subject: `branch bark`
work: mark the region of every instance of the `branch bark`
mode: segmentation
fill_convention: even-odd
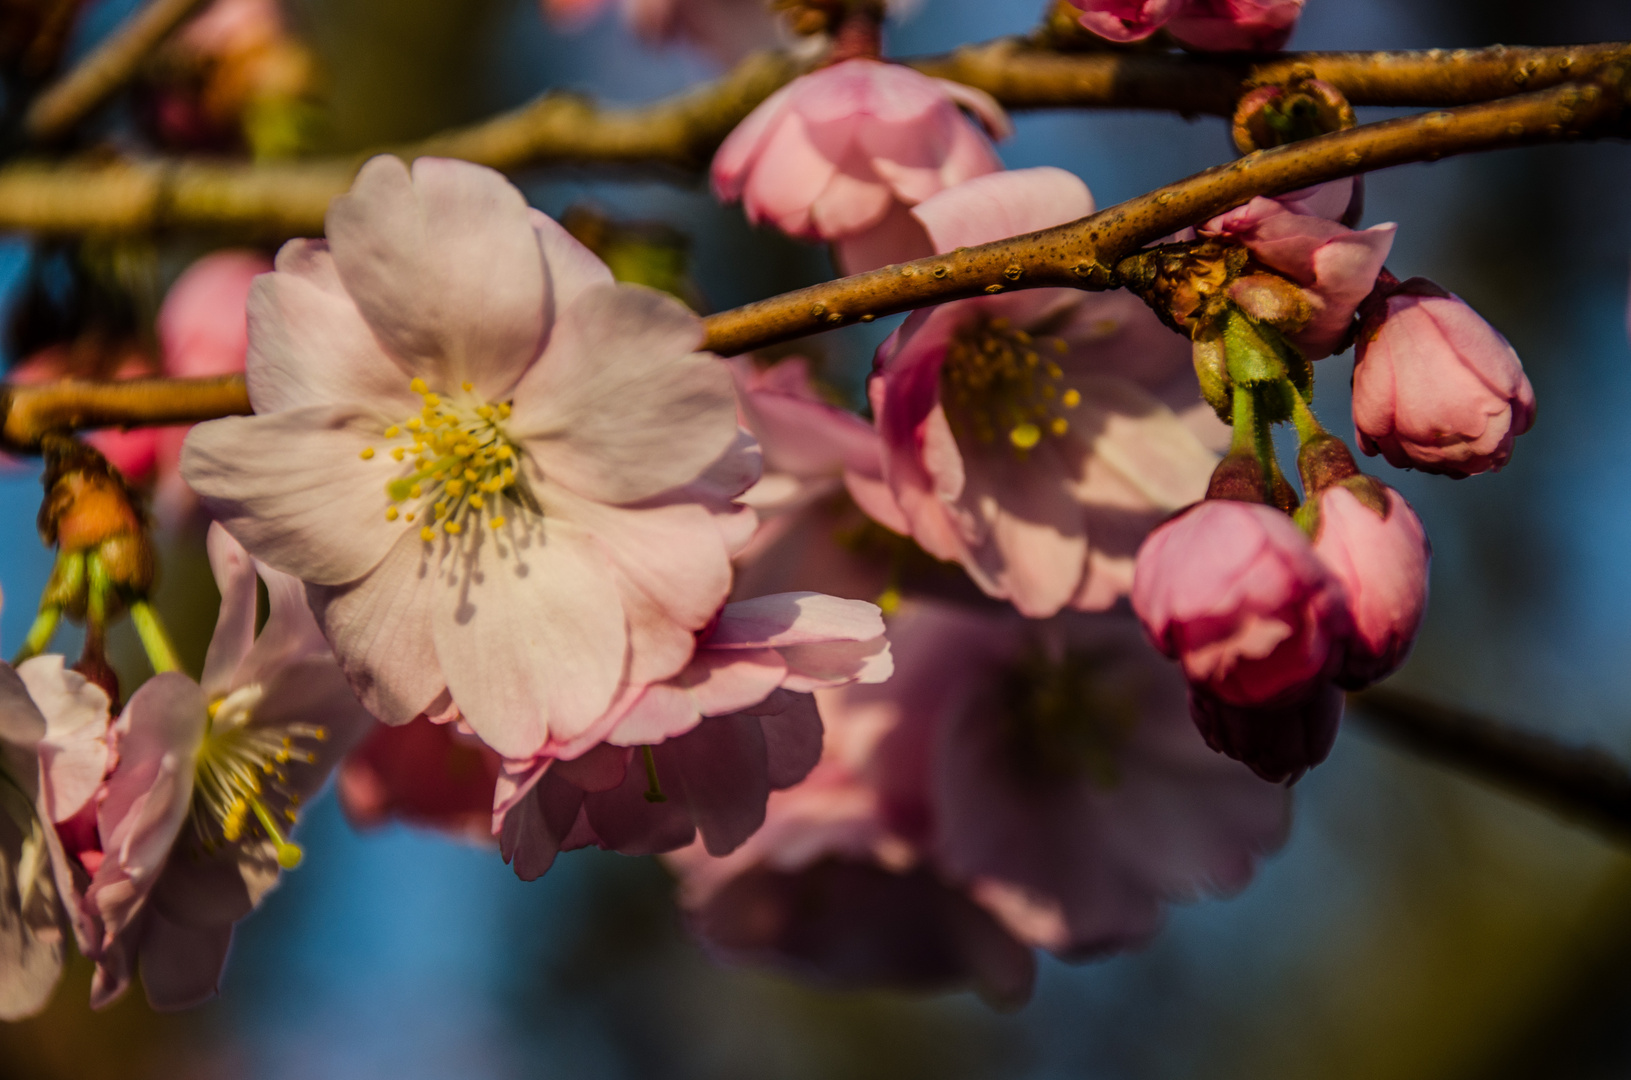
[[[1292,53],[1257,61],[1130,53],[1065,54],[1037,48],[1019,39],[1005,39],[909,62],[922,71],[985,89],[1011,108],[1137,108],[1229,116],[1239,95],[1256,86],[1311,74],[1334,84],[1356,105],[1434,107],[1457,106],[1590,77],[1611,64],[1631,59],[1631,44],[1608,44],[1553,48],[1364,53]],[[344,191],[367,154],[257,165],[161,157],[104,164],[21,162],[0,168],[0,229],[71,235],[89,231],[142,232],[165,228],[223,229],[272,238],[318,232],[329,199]],[[606,108],[574,95],[552,93],[510,113],[415,144],[380,149],[409,159],[424,155],[459,157],[507,171],[547,165],[582,164],[700,169],[727,133],[760,102],[804,69],[785,55],[751,57],[720,80],[644,107]]]
[[[889,314],[989,293],[1042,287],[1117,288],[1119,261],[1151,242],[1262,195],[1272,195],[1363,172],[1458,154],[1550,142],[1566,138],[1599,138],[1631,132],[1631,85],[1621,69],[1609,66],[1588,84],[1571,83],[1495,102],[1361,126],[1245,156],[1090,216],[1055,228],[836,280],[715,314],[705,319],[707,348],[726,356]],[[242,380],[154,380],[113,383],[76,382],[4,388],[0,442],[13,451],[33,452],[46,432],[91,427],[189,423],[250,411]]]
[[[1590,827],[1622,843],[1631,843],[1631,772],[1622,761],[1600,750],[1564,746],[1545,736],[1501,724],[1461,709],[1389,689],[1374,689],[1349,697],[1368,725],[1389,739],[1431,760],[1517,793],[1566,819]]]
[[[154,0],[133,15],[66,75],[40,93],[30,105],[23,119],[23,132],[31,141],[48,142],[68,134],[77,124],[111,96],[132,77],[144,58],[205,1],[203,0]]]

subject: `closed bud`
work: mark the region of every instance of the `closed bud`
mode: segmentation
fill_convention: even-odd
[[[1304,79],[1287,86],[1266,86],[1257,88],[1241,98],[1233,118],[1232,133],[1236,148],[1243,154],[1354,127],[1357,121],[1351,105],[1336,87],[1319,79]]]

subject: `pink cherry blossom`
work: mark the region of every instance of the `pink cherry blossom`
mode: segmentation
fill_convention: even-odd
[[[716,519],[719,475],[738,478],[738,492],[757,476],[749,441],[738,441],[728,367],[699,348],[701,321],[671,298],[643,287],[614,284],[606,267],[495,172],[468,163],[420,158],[410,171],[394,157],[369,162],[327,215],[328,242],[292,241],[250,293],[249,392],[258,415],[198,425],[186,443],[182,472],[213,514],[260,559],[309,583],[312,605],[346,675],[371,712],[392,725],[453,707],[488,746],[510,757],[527,758],[578,738],[612,706],[614,694],[677,674],[730,588],[729,537]]]
[[[1302,11],[1304,0],[1069,0],[1082,11],[1081,24],[1106,39],[1119,42],[1139,41],[1164,27],[1178,43],[1202,51],[1272,51],[1284,47]]]
[[[681,40],[695,45],[722,63],[732,63],[753,51],[773,47],[779,43],[778,26],[770,7],[761,0],[617,0],[613,6],[608,0],[541,0],[542,11],[553,21],[571,27],[588,22],[609,6],[616,7],[624,24],[646,42],[667,45]]]
[[[1391,465],[1460,478],[1502,468],[1511,456],[1514,439],[1533,425],[1536,398],[1517,355],[1505,338],[1464,302],[1423,279],[1414,279],[1393,290],[1361,320],[1353,380],[1353,407],[1357,441],[1366,454],[1382,454]]]
[[[1250,767],[1260,778],[1271,783],[1292,783],[1327,757],[1337,735],[1345,697],[1330,681],[1321,680],[1307,686],[1302,692],[1265,705],[1242,706],[1226,701],[1197,683],[1190,686],[1189,709],[1194,722],[1209,747]]]
[[[65,933],[62,900],[72,882],[52,825],[50,791],[40,759],[49,724],[18,671],[0,663],[0,1021],[16,1021],[36,1014],[46,1006],[59,978],[63,962]]]
[[[375,828],[395,818],[411,825],[438,829],[476,842],[490,843],[492,810],[502,759],[477,739],[461,731],[456,723],[434,723],[423,716],[401,726],[376,725],[359,747],[343,761],[337,779],[337,789],[348,820],[359,828]]]
[[[1197,505],[1153,531],[1139,552],[1131,601],[1150,638],[1163,653],[1180,662],[1187,678],[1228,703],[1245,706],[1269,705],[1283,699],[1302,698],[1309,687],[1334,675],[1341,667],[1351,626],[1342,583],[1316,554],[1311,543],[1289,516],[1269,506],[1228,500],[1210,500]]]
[[[846,980],[845,958],[912,921],[902,912],[917,908],[931,942],[914,967],[865,973],[899,985],[970,978],[1010,999],[1027,995],[1031,969],[1001,944],[1012,940],[1073,958],[1136,945],[1156,930],[1165,902],[1242,887],[1260,854],[1284,841],[1288,808],[1285,794],[1205,748],[1185,714],[1183,682],[1142,642],[1136,624],[1124,617],[1068,614],[1043,622],[928,603],[911,603],[891,625],[898,673],[880,687],[854,686],[818,694],[829,731],[822,762],[805,783],[772,797],[764,828],[736,853],[719,860],[693,848],[669,857],[681,877],[681,901],[710,945],[729,957],[805,967]],[[997,922],[1003,934],[976,933],[981,923],[926,885],[948,884]],[[816,887],[811,877],[853,881],[842,894],[807,910],[792,901]],[[893,897],[874,914],[847,895],[874,892]],[[835,924],[840,911],[855,925]]]
[[[913,313],[879,350],[869,393],[886,450],[884,473],[912,538],[934,557],[961,563],[981,589],[1032,616],[1048,617],[1066,606],[1103,610],[1131,587],[1134,552],[1160,518],[1202,496],[1217,458],[1203,440],[1221,443],[1225,431],[1199,396],[1187,341],[1163,326],[1142,302],[1124,291],[1102,294],[1066,289],[1042,289],[959,301]],[[1090,214],[1094,204],[1084,184],[1062,169],[1038,168],[980,177],[926,201],[912,211],[940,251],[1058,224]]]
[[[236,921],[248,914],[277,881],[279,869],[298,865],[301,851],[284,837],[303,802],[316,792],[338,760],[371,724],[330,656],[296,579],[254,563],[230,535],[216,525],[207,542],[223,604],[199,683],[178,672],[160,673],[137,690],[114,726],[116,761],[97,799],[97,859],[78,858],[91,874],[76,903],[94,931],[85,951],[98,965],[92,987],[93,1008],[111,1003],[126,990],[139,962],[148,1002],[158,1009],[185,1008],[215,994]],[[256,572],[266,583],[271,611],[257,636]]]
[[[722,201],[742,200],[750,222],[769,222],[793,237],[835,243],[842,268],[851,273],[883,264],[878,250],[903,243],[917,254],[928,255],[921,229],[906,211],[941,190],[1002,168],[986,137],[1002,138],[1011,130],[1006,115],[989,95],[954,82],[930,78],[904,66],[854,58],[802,76],[773,94],[742,122],[721,145],[712,166],[713,188]],[[984,133],[959,109],[968,109],[984,128]]]
[[[605,742],[571,761],[543,757],[506,763],[493,819],[505,857],[526,880],[544,873],[558,852],[593,843],[629,854],[648,854],[683,847],[699,833],[708,850],[721,855],[737,847],[761,825],[768,794],[802,780],[821,755],[821,722],[810,692],[854,681],[877,682],[888,678],[893,667],[878,608],[864,602],[806,593],[768,596],[726,605],[687,669],[674,679],[646,687],[608,715],[596,732]]]
[[[1273,198],[1256,197],[1245,205],[1208,221],[1198,229],[1200,235],[1233,239],[1243,243],[1258,261],[1290,278],[1303,289],[1313,314],[1308,324],[1288,337],[1310,360],[1317,360],[1345,348],[1355,313],[1372,290],[1392,244],[1396,226],[1390,223],[1356,231],[1338,223],[1351,206],[1352,182],[1342,181]]]
[[[807,361],[796,356],[761,369],[748,358],[733,361],[741,423],[760,441],[765,469],[760,480],[740,498],[760,516],[753,539],[737,554],[736,595],[749,597],[784,591],[813,590],[854,598],[877,597],[888,585],[888,566],[838,539],[863,532],[868,519],[856,509],[857,503],[885,527],[902,534],[909,529],[883,476],[883,445],[875,428],[858,416],[823,399],[810,378]]]
[[[1359,689],[1392,673],[1405,661],[1419,629],[1426,606],[1431,546],[1420,521],[1399,492],[1378,483],[1374,487],[1386,494],[1386,514],[1378,513],[1341,484],[1328,487],[1318,495],[1318,525],[1314,551],[1344,586],[1354,627],[1338,683],[1349,689]]]

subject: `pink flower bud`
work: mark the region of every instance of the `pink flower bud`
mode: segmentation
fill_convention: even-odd
[[[1201,51],[1268,51],[1283,48],[1302,10],[1304,0],[1069,0],[1082,11],[1081,25],[1110,41],[1127,42],[1142,40],[1164,26],[1179,43]]]
[[[1336,681],[1347,689],[1359,689],[1389,675],[1400,666],[1408,654],[1421,623],[1426,603],[1431,546],[1418,518],[1399,492],[1373,481],[1372,486],[1386,494],[1386,515],[1361,501],[1346,485],[1329,486],[1318,495],[1319,522],[1313,550],[1345,587],[1353,626],[1345,664]]]
[[[743,121],[723,143],[711,166],[714,191],[724,201],[742,200],[750,222],[768,221],[793,237],[871,248],[861,239],[877,230],[915,232],[922,255],[931,254],[921,228],[907,216],[906,209],[953,185],[1003,168],[986,136],[1001,137],[1012,129],[1004,111],[989,95],[954,82],[930,78],[904,66],[854,58],[800,77],[771,96]],[[867,269],[865,252],[858,248],[845,258],[852,270]],[[985,129],[984,133],[961,110],[968,109]]]
[[[1519,358],[1504,337],[1464,302],[1423,279],[1411,279],[1366,313],[1359,334],[1353,381],[1353,409],[1357,440],[1365,454],[1382,454],[1391,465],[1461,478],[1503,467],[1510,458],[1514,438],[1532,427],[1536,400]]]
[[[1192,684],[1189,699],[1190,713],[1207,744],[1213,749],[1248,766],[1258,776],[1272,783],[1290,783],[1326,758],[1335,740],[1345,697],[1330,683],[1323,680],[1312,685],[1303,695],[1286,703],[1266,706],[1235,706]]]
[[[1287,515],[1267,505],[1209,499],[1154,530],[1138,552],[1131,603],[1157,649],[1180,662],[1191,684],[1228,704],[1244,706],[1278,705],[1304,700],[1315,685],[1338,673],[1351,626],[1341,583],[1320,560],[1304,534]]]

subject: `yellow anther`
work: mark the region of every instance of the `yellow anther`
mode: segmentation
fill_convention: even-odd
[[[1065,339],[1061,337],[1055,337],[1050,340],[1055,351],[1061,354],[1068,352],[1069,346]]]
[[[1057,395],[1057,391],[1055,387],[1051,384],[1045,384],[1040,388],[1040,393],[1043,398],[1050,400]]]
[[[479,475],[474,468],[466,468],[463,475],[466,481],[474,483],[478,480]]]
[[[1027,345],[1031,343],[1033,339],[1027,332],[1021,330],[1017,330],[1012,334],[1016,341],[1023,345]]]
[[[401,432],[401,428],[396,425],[392,425],[384,431],[384,437],[388,439],[400,436]]]
[[[1050,431],[1056,436],[1062,436],[1067,433],[1069,426],[1068,421],[1062,417],[1057,417],[1052,420],[1050,424]]]
[[[409,498],[421,498],[423,493],[421,486],[416,483],[411,485],[409,492]]]
[[[497,456],[498,460],[507,461],[511,459],[514,455],[512,448],[508,445],[501,445],[497,451]]]
[[[400,515],[398,508],[393,506],[387,508],[385,515],[387,521],[396,521]]]
[[[469,499],[469,505],[476,510],[480,510],[484,508],[484,501],[481,495],[477,494],[472,494]]]
[[[410,382],[410,389],[415,393],[420,394],[424,394],[428,391],[428,387],[422,378],[415,377]]]
[[[441,400],[438,394],[434,393],[424,393],[423,399],[426,406],[430,408],[434,408],[440,405]]]
[[[420,431],[423,425],[419,418],[411,418],[406,421],[406,427],[411,431]],[[416,441],[415,448],[416,451],[421,448],[422,444]]]
[[[392,448],[391,455],[393,459],[400,462],[405,459],[405,448],[401,447]]]
[[[435,537],[435,532],[430,526],[421,527],[420,534],[422,540],[428,542],[433,541]]]
[[[1027,422],[1014,426],[1009,433],[1009,440],[1016,449],[1028,450],[1036,446],[1040,440],[1042,434],[1039,428],[1034,424]]]
[[[1046,367],[1046,371],[1050,378],[1057,379],[1062,378],[1063,374],[1062,368],[1055,363],[1050,362]]]
[[[462,531],[462,527],[457,521],[447,521],[444,526],[445,531],[451,535],[457,535]]]
[[[485,420],[489,420],[494,416],[495,411],[491,405],[487,404],[483,404],[476,409],[477,415]]]
[[[499,405],[499,414],[501,419],[509,419],[512,409],[511,404],[506,402]]]
[[[503,516],[496,516],[490,520],[490,527],[495,530],[502,528],[506,523],[506,518]]]
[[[455,478],[447,481],[446,488],[448,493],[456,497],[462,494],[464,489],[465,483],[462,479]]]
[[[375,455],[375,450],[371,446],[360,451],[359,456],[362,460],[371,460]]]
[[[1081,393],[1076,389],[1072,388],[1066,390],[1061,399],[1061,403],[1067,408],[1075,408],[1080,404],[1081,398]]]
[[[461,383],[461,389],[467,393],[474,391],[474,383],[468,380]]]
[[[416,516],[414,512],[410,512],[405,515],[404,520],[410,523],[415,520]]]
[[[438,502],[432,505],[431,516],[431,520],[436,520],[445,515],[448,505],[444,502]]]

